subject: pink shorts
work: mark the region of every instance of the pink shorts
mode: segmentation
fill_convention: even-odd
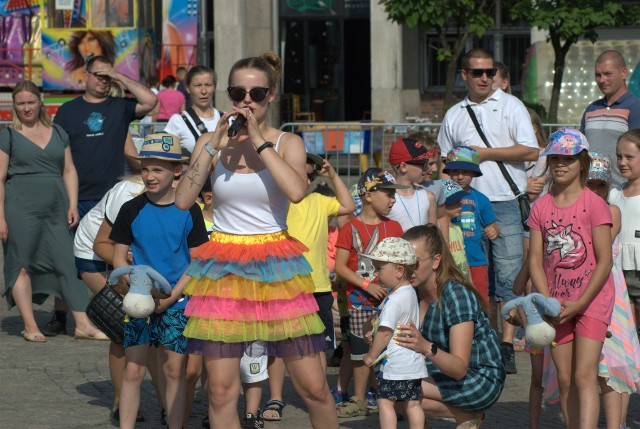
[[[553,326],[556,330],[555,344],[564,344],[573,340],[575,336],[580,336],[586,338],[592,339],[599,342],[604,342],[609,325],[601,320],[585,315],[578,315],[571,320],[563,324],[557,324]]]

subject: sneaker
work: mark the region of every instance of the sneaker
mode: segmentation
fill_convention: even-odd
[[[264,425],[263,421],[257,416],[247,412],[241,424],[242,429],[243,428],[250,429],[261,429],[265,426]]]
[[[45,336],[67,335],[66,326],[66,315],[63,317],[59,317],[66,313],[58,312],[54,311],[52,318],[45,326],[42,332]]]
[[[349,399],[349,395],[347,391],[344,391],[340,390],[336,387],[332,389],[331,388],[331,392],[333,397],[336,404],[337,405],[347,402]]]
[[[503,361],[505,368],[506,374],[517,374],[517,370],[516,366],[515,355],[513,344],[504,342],[501,342],[501,352]]]
[[[376,389],[370,388],[366,394],[367,409],[371,411],[376,411],[378,410],[376,398],[377,398],[376,391]]]

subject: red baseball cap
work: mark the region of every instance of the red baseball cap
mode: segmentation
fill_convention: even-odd
[[[426,161],[429,159],[435,157],[433,151],[428,151],[426,147],[419,141],[408,138],[400,138],[395,141],[391,147],[389,154],[389,161],[391,165],[398,165],[403,162],[422,161]]]

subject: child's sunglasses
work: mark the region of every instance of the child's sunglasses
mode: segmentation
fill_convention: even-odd
[[[228,87],[227,90],[230,99],[236,102],[239,102],[243,100],[248,92],[252,100],[256,102],[260,102],[264,100],[270,88],[258,87],[253,88],[248,91],[241,87]]]
[[[492,78],[496,75],[497,71],[496,67],[491,69],[466,69],[466,70],[471,76],[475,78],[479,78],[483,76],[483,74],[486,74],[488,78]]]

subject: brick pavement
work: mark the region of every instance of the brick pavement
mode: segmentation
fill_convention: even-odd
[[[9,311],[3,302],[0,306],[0,429],[116,428],[109,418],[109,412],[113,397],[107,364],[108,342],[78,341],[71,336],[52,337],[47,344],[28,343],[21,338],[22,321],[16,309]],[[519,351],[517,358],[519,374],[508,376],[505,390],[500,400],[487,414],[484,428],[501,428],[518,429],[527,427],[527,403],[529,370],[528,355]],[[284,420],[280,423],[266,422],[265,429],[304,428],[310,427],[303,404],[293,390],[290,383],[286,383]],[[158,409],[150,380],[143,383],[141,408],[148,421],[137,425],[139,429],[160,428]],[[379,427],[376,414],[368,417],[341,420],[341,427],[356,429],[375,428]],[[560,413],[558,406],[548,406],[543,413],[542,429],[562,428]],[[640,400],[637,395],[632,395],[628,422],[630,428],[640,429]],[[189,428],[198,428],[206,410],[202,395],[198,392]],[[35,306],[37,320],[41,327],[48,321],[52,307],[52,298],[42,306]],[[433,429],[456,427],[452,422],[434,419],[429,421]],[[332,386],[336,381],[337,368],[330,368],[329,380]],[[263,402],[267,399],[268,393],[265,387]],[[406,423],[400,423],[399,428],[407,428]],[[72,322],[69,323],[70,332],[73,332]],[[600,427],[605,427],[602,417]]]

